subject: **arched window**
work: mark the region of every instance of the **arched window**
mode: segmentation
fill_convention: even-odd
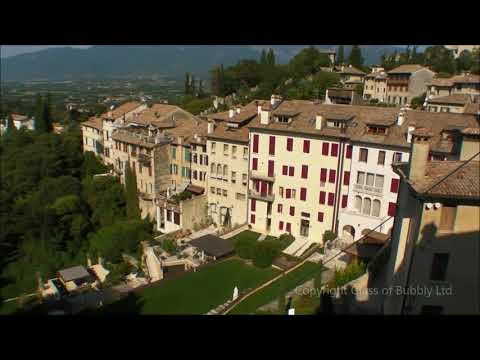
[[[364,198],[363,201],[363,212],[361,212],[365,215],[370,215],[371,207],[371,199],[369,198]]]
[[[223,176],[228,176],[228,167],[229,166],[225,165],[223,167]]]
[[[372,216],[379,217],[380,215],[380,208],[381,204],[379,200],[378,201],[377,199],[373,201],[372,212]]]
[[[362,208],[362,199],[359,195],[355,196],[355,198],[354,207],[356,211],[360,212]]]
[[[220,176],[221,176],[222,172],[222,168],[221,164],[217,164],[217,175]]]
[[[215,165],[214,163],[213,163],[211,163],[211,173],[214,174],[215,174],[215,168],[216,170]]]

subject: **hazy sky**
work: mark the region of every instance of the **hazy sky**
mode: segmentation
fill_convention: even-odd
[[[75,46],[67,45],[0,45],[0,57],[7,57],[21,54],[31,52],[33,52],[48,48],[69,46],[79,48],[87,48],[91,45],[73,45]]]

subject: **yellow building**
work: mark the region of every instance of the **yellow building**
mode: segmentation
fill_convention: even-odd
[[[99,117],[91,117],[86,121],[81,124],[83,143],[83,151],[85,152],[89,151],[94,153],[98,156],[103,160],[104,156],[103,143],[103,120]]]
[[[217,225],[224,226],[232,226],[245,224],[247,220],[248,174],[249,151],[248,147],[249,139],[248,123],[258,114],[258,108],[262,102],[253,101],[247,105],[209,116],[207,143],[207,149],[209,157],[208,174],[208,214]]]
[[[480,308],[480,131],[478,127],[463,129],[460,156],[459,160],[443,161],[428,161],[433,132],[426,128],[414,130],[410,162],[394,164],[394,170],[401,176],[401,181],[397,213],[392,238],[390,261],[387,276],[387,287],[393,292],[385,297],[384,310],[385,314],[480,314]]]
[[[431,82],[435,73],[429,69],[417,64],[404,64],[406,65],[401,65],[387,72],[387,95],[386,100],[388,104],[405,105],[410,104],[412,98],[417,97],[424,93],[426,91],[427,83]]]

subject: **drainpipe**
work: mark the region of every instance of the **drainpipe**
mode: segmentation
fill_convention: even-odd
[[[335,192],[337,196],[335,196],[334,210],[334,214],[332,222],[332,230],[335,234],[338,229],[338,216],[340,205],[341,197],[342,178],[343,180],[342,174],[343,170],[344,160],[345,140],[341,139],[339,146],[339,159],[337,163],[337,174]]]

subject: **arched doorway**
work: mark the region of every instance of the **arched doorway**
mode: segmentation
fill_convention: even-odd
[[[353,226],[349,225],[345,225],[343,228],[342,238],[347,242],[353,242],[355,237],[355,230]]]

